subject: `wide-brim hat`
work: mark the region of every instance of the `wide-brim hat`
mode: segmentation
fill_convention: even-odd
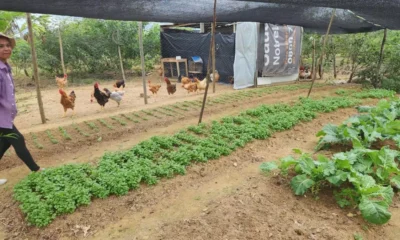
[[[15,48],[16,44],[16,43],[15,39],[0,32],[0,37],[1,37],[5,38],[9,40],[12,48]]]

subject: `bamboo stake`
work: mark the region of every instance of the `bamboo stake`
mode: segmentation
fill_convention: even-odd
[[[322,65],[323,59],[324,53],[325,55],[325,50],[326,44],[330,31],[335,15],[336,11],[336,9],[333,9],[332,14],[328,28],[324,39],[322,50],[318,65],[316,66],[318,66]],[[310,95],[315,81],[316,75],[316,70],[313,74],[312,84],[311,84],[307,97],[307,99]]]
[[[215,39],[216,23],[216,19],[214,19],[212,31],[212,33],[214,37],[211,39],[213,39],[212,44],[212,63],[213,79],[213,93],[215,93],[216,80],[215,75],[216,66],[215,57]]]
[[[122,74],[123,80],[126,81],[124,70],[122,58],[120,47],[120,43],[118,42],[117,42],[118,50],[119,57],[121,70]],[[120,41],[119,40],[119,31],[117,28],[117,41]]]
[[[60,51],[60,56],[61,62],[63,73],[64,76],[66,74],[65,63],[64,65],[63,49],[62,38],[60,28],[58,28],[59,39]]]
[[[41,119],[42,123],[45,124],[46,120],[43,105],[40,88],[40,83],[38,75],[38,68],[36,52],[34,44],[34,40],[32,26],[31,14],[30,13],[26,13],[27,17],[27,24],[28,26],[31,49],[32,61],[32,67],[33,67],[35,83],[36,87],[37,97]]]
[[[143,45],[143,41],[142,30],[143,32],[142,22],[140,22],[138,23],[139,29],[139,44],[141,61],[142,75],[143,87],[144,95],[144,103],[147,104],[148,104],[147,97],[146,77],[145,69],[144,54]]]
[[[210,49],[209,53],[208,64],[206,80],[206,87],[203,99],[202,106],[199,119],[199,125],[202,121],[202,119],[204,111],[209,86],[210,78],[211,61],[212,49],[212,44],[214,40],[215,34],[216,16],[216,8],[217,0],[214,0],[214,8],[213,23],[212,27],[213,29],[211,37]],[[214,75],[214,79],[215,81],[215,77]]]

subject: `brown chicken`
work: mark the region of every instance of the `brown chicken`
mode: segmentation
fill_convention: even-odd
[[[188,92],[188,94],[191,92],[197,92],[198,88],[197,90],[197,84],[195,83],[190,83],[192,82],[188,83],[183,86]]]
[[[158,90],[162,87],[161,86],[160,84],[154,85],[156,84],[151,84],[151,82],[149,79],[148,82],[149,91],[153,93],[152,94],[157,96],[157,94]]]
[[[74,108],[75,106],[75,102],[76,96],[74,91],[71,91],[71,92],[68,96],[65,91],[61,89],[59,89],[59,93],[61,94],[61,98],[60,102],[62,105],[64,109],[64,112],[63,117],[67,116],[66,115],[67,109],[72,109],[73,113],[74,116],[75,114]]]
[[[166,81],[167,87],[167,91],[169,95],[173,94],[172,95],[176,92],[176,84],[171,84],[170,80],[166,77],[164,79],[165,83]]]
[[[60,78],[56,76],[55,79],[56,77],[56,82],[58,86],[59,89],[64,89],[67,84],[68,80],[67,82],[67,76],[68,78],[67,73],[66,75],[65,73],[63,78]]]
[[[123,80],[118,80],[114,83],[113,87],[114,87],[116,91],[120,91],[124,89],[125,87],[125,81]]]

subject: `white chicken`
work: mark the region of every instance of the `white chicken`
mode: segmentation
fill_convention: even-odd
[[[220,76],[217,70],[215,70],[215,75],[216,81],[217,83],[219,80]],[[214,75],[212,72],[210,75],[210,79],[212,83],[214,80],[213,79],[213,75]]]
[[[113,101],[117,102],[118,106],[119,107],[124,95],[124,91],[114,91],[112,92],[106,88],[103,89],[106,94],[107,95],[108,95],[110,99],[115,100]]]

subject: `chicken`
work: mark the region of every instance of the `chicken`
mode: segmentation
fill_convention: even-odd
[[[163,66],[158,66],[157,69],[158,74],[160,77],[160,83],[161,81],[161,80],[164,74],[162,67]]]
[[[220,77],[220,76],[217,70],[215,70],[215,80],[217,83],[219,81]],[[211,72],[210,77],[212,83],[214,81],[213,78],[213,73],[212,74]]]
[[[311,71],[310,73],[308,67],[304,68],[305,67],[300,67],[299,78],[302,79],[310,79],[312,75],[311,76]]]
[[[114,90],[121,91],[125,88],[125,81],[123,80],[118,80],[114,83],[113,87],[116,89]]]
[[[228,79],[230,84],[234,84],[234,78],[235,77],[232,76],[228,77]]]
[[[64,89],[67,84],[67,76],[68,78],[67,73],[66,75],[65,73],[63,78],[58,78],[60,77],[55,76],[56,80],[56,82],[58,86],[59,89]]]
[[[105,106],[106,103],[108,102],[109,96],[105,93],[101,91],[100,92],[99,85],[97,82],[94,85],[94,91],[93,95],[95,99],[96,99],[98,103],[101,107],[101,110],[103,110]]]
[[[165,77],[164,80],[166,82],[167,86],[167,91],[169,95],[173,94],[172,95],[176,92],[176,84],[171,84],[171,83],[167,77]]]
[[[60,102],[64,109],[64,112],[63,117],[67,116],[66,115],[67,109],[72,109],[73,113],[74,116],[75,114],[74,108],[75,106],[75,102],[76,96],[74,91],[70,91],[72,92],[68,95],[66,93],[63,89],[59,89],[59,93],[61,94],[61,98]]]
[[[122,91],[116,91],[112,92],[110,91],[106,88],[103,89],[105,93],[106,93],[108,97],[116,102],[117,102],[118,106],[119,107],[124,95],[124,92]]]
[[[183,86],[188,92],[188,94],[191,92],[197,92],[197,84],[195,83],[190,83],[192,82],[188,83]]]
[[[207,85],[207,78],[205,78],[201,81],[196,78],[195,79],[195,83],[196,81],[197,88],[200,92],[200,90],[205,90]]]
[[[158,96],[157,95],[158,90],[162,87],[161,86],[160,84],[155,85],[150,83],[152,82],[149,80],[148,81],[149,91],[151,91],[153,95],[154,95]]]

